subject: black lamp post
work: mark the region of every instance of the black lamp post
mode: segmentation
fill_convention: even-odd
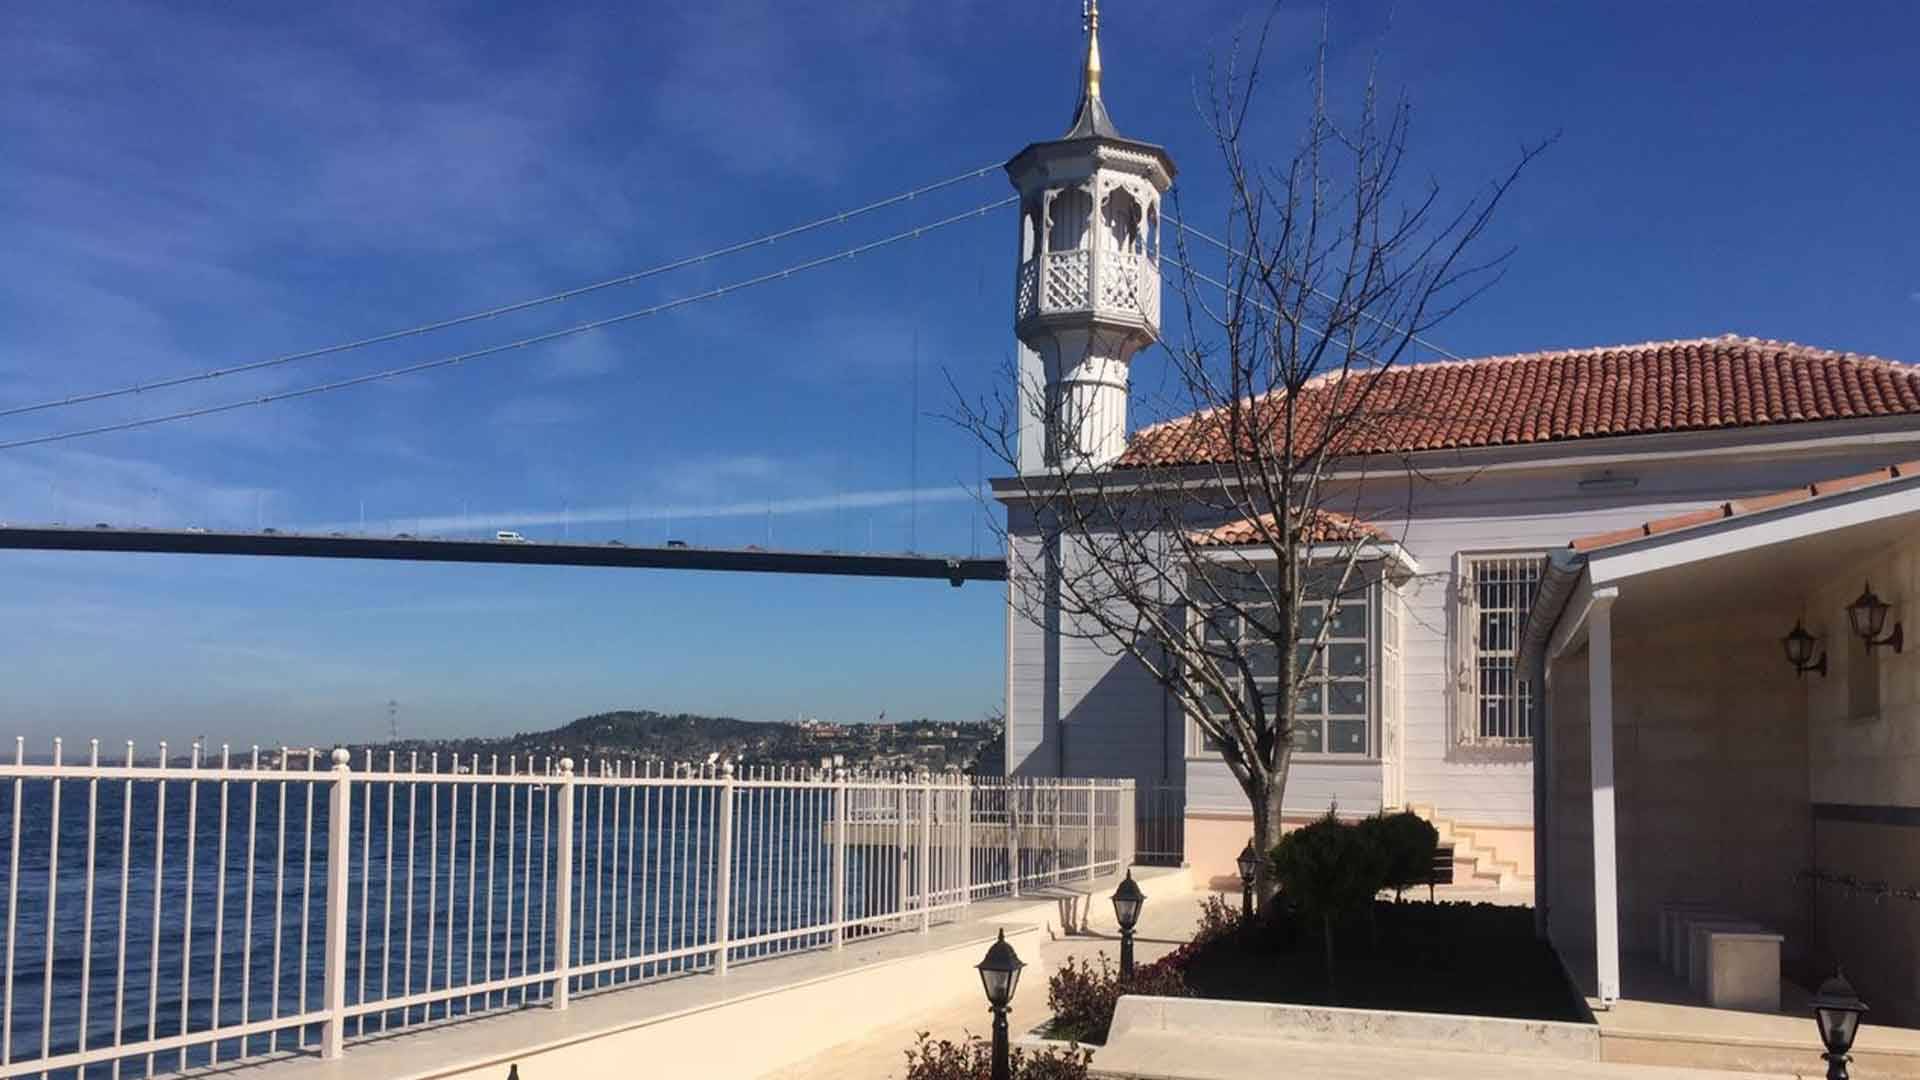
[[[1132,877],[1129,870],[1111,898],[1121,935],[1120,954],[1120,973],[1122,978],[1131,977],[1134,971],[1134,928],[1146,897]]]
[[[1841,973],[1825,981],[1810,1002],[1825,1050],[1823,1057],[1828,1063],[1827,1080],[1848,1080],[1849,1051],[1854,1042],[1861,1017],[1868,1009]]]
[[[977,966],[993,1016],[992,1031],[992,1080],[1011,1080],[1008,1022],[1008,1011],[1024,964],[1006,941],[1003,928],[985,957]]]
[[[1253,887],[1258,865],[1258,856],[1253,847],[1253,843],[1250,839],[1237,859],[1237,866],[1243,887],[1243,918],[1250,918],[1252,913],[1252,903]]]

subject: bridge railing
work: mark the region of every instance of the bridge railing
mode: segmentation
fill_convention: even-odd
[[[695,971],[724,976],[732,966],[881,933],[921,930],[960,917],[969,903],[1114,871],[1132,861],[1135,825],[1132,781],[980,778],[946,774],[849,775],[794,769],[597,761],[577,770],[570,760],[316,751],[169,751],[140,759],[131,744],[113,761],[90,742],[84,762],[68,762],[57,739],[51,761],[32,763],[17,739],[13,762],[0,764],[0,836],[7,840],[4,955],[0,957],[0,1075],[138,1077],[290,1053],[338,1057],[352,1041],[507,1008],[567,1008],[572,998]]]

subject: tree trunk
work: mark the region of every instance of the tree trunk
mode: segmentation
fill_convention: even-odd
[[[1279,886],[1268,858],[1282,836],[1282,805],[1284,782],[1265,785],[1253,784],[1247,793],[1251,806],[1254,826],[1253,847],[1258,858],[1255,879],[1255,895],[1259,912],[1266,913],[1277,894]]]
[[[1330,913],[1323,913],[1322,924],[1325,968],[1328,988],[1331,994],[1335,989],[1335,970],[1334,915]]]

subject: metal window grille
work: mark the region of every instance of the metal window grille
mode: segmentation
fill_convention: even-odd
[[[1464,742],[1495,743],[1531,740],[1537,711],[1532,685],[1517,668],[1520,638],[1536,596],[1546,560],[1543,555],[1470,556],[1463,560],[1461,588],[1461,624],[1465,653],[1462,660],[1462,722],[1459,726]]]
[[[136,753],[134,745],[104,760],[96,740],[80,762],[29,756],[19,739],[11,761],[0,761],[0,842],[7,843],[4,956],[0,970],[0,1074],[142,1078],[290,1052],[338,1056],[363,1039],[535,1003],[566,1009],[570,998],[696,971],[725,975],[730,966],[957,919],[968,903],[1070,879],[1100,877],[1133,862],[1138,818],[1133,780],[1005,779],[943,774],[832,775],[811,770],[567,760],[367,754],[357,761],[315,750]]]

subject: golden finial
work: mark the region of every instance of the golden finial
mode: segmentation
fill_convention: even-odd
[[[1100,97],[1101,67],[1098,43],[1099,15],[1098,0],[1083,0],[1083,24],[1088,37],[1088,42],[1084,76],[1084,92],[1090,98]]]

